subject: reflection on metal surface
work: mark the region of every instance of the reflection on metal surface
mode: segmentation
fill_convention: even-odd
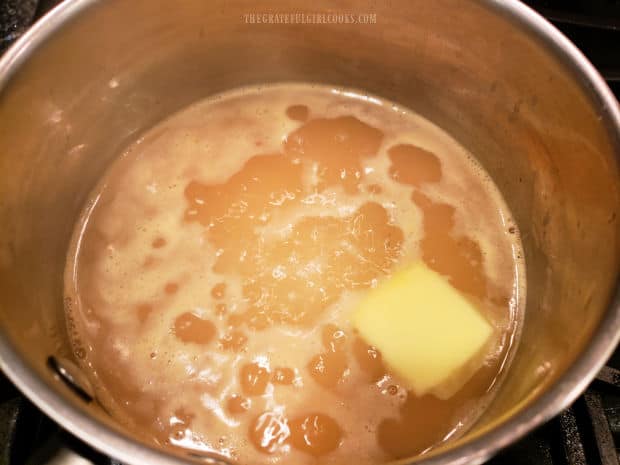
[[[89,381],[85,375],[76,364],[66,359],[50,356],[47,360],[48,367],[74,392],[82,399],[87,402],[91,402],[94,398],[94,391]]]
[[[91,461],[84,458],[67,449],[62,449],[49,461],[44,465],[95,465]]]

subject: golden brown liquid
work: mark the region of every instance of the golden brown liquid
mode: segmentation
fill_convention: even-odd
[[[196,104],[153,129],[112,166],[93,195],[76,230],[66,273],[67,316],[76,354],[97,387],[99,400],[118,418],[147,439],[166,447],[214,451],[243,463],[373,463],[423,453],[469,426],[490,398],[510,352],[520,314],[523,275],[518,234],[502,198],[480,167],[446,134],[418,116],[389,103],[347,91],[301,85],[282,85],[234,92]],[[440,390],[418,397],[382,362],[381,354],[355,334],[347,317],[365,291],[416,259],[421,259],[474,301],[495,330],[484,361],[473,373]]]

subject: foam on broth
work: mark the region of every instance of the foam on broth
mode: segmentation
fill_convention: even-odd
[[[96,188],[76,228],[66,270],[67,321],[76,356],[96,387],[99,400],[118,418],[143,437],[166,447],[214,451],[243,463],[371,463],[423,453],[467,428],[489,401],[512,353],[524,302],[524,268],[518,231],[497,188],[473,157],[442,130],[407,109],[362,93],[320,86],[289,84],[241,89],[212,97],[181,111],[148,132],[115,161]],[[382,363],[380,353],[354,334],[347,317],[362,294],[399,268],[420,258],[476,303],[495,330],[482,364],[471,374],[418,398]]]

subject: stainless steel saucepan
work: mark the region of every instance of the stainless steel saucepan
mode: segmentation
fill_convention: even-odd
[[[96,448],[130,465],[163,465],[209,461],[197,456],[175,456],[138,441],[108,416],[96,401],[89,401],[88,388],[73,365],[63,317],[62,276],[71,231],[87,195],[110,161],[136,136],[180,108],[211,94],[238,86],[279,81],[309,81],[364,89],[409,107],[441,126],[475,154],[499,186],[521,229],[527,267],[527,308],[521,343],[504,385],[490,408],[470,432],[419,459],[424,465],[477,464],[568,406],[589,383],[611,353],[620,337],[620,297],[617,290],[620,261],[620,112],[617,102],[593,67],[571,43],[540,16],[514,0],[406,0],[315,0],[309,4],[290,0],[179,0],[67,0],[34,26],[0,59],[0,366],[7,376],[41,409],[67,429]],[[375,14],[376,22],[298,24],[269,22],[268,14],[325,13]]]

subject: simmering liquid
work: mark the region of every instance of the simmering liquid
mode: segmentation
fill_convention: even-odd
[[[498,190],[475,160],[447,134],[416,114],[391,103],[353,91],[306,85],[276,85],[224,93],[189,107],[152,129],[118,158],[96,188],[75,231],[65,278],[68,326],[77,358],[96,386],[98,399],[113,415],[143,437],[165,447],[215,452],[244,464],[373,463],[423,453],[467,428],[488,402],[510,357],[524,300],[522,255],[517,229]],[[382,362],[381,353],[358,336],[348,321],[358,299],[396,270],[421,259],[475,303],[494,331],[482,362],[465,378],[419,397]]]

